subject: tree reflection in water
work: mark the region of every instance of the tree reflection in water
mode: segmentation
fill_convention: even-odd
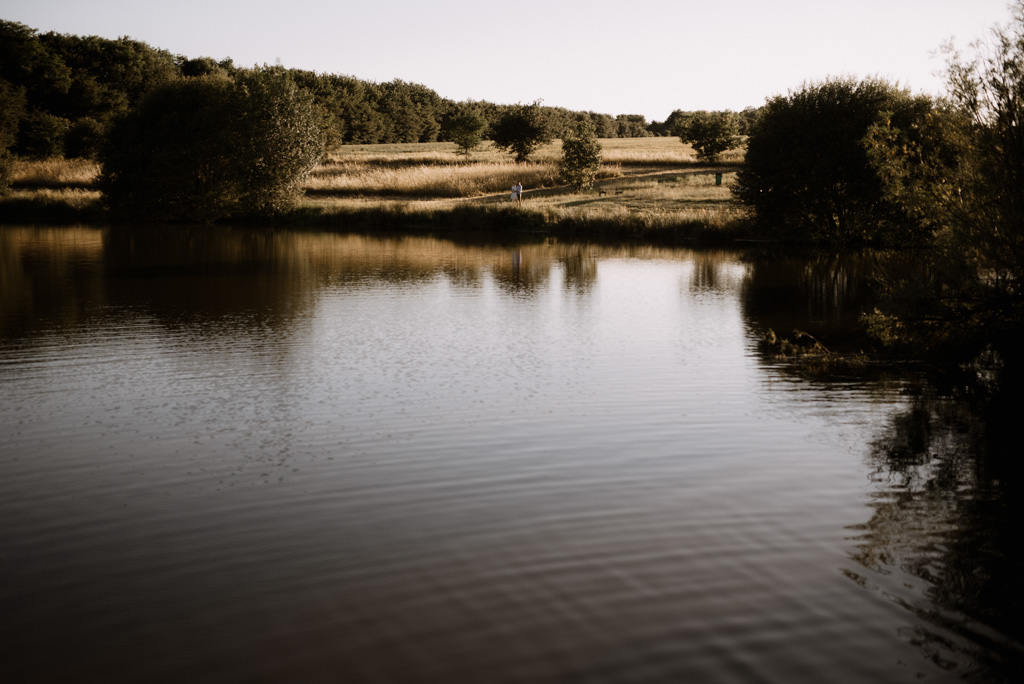
[[[869,504],[874,513],[867,523],[854,527],[856,550],[850,555],[858,566],[843,570],[851,579],[915,615],[905,636],[939,666],[978,681],[1024,681],[1024,555],[1021,550],[1022,484],[1019,449],[1011,448],[1005,436],[1006,417],[990,403],[980,410],[975,402],[922,391],[902,414],[897,415],[871,448],[874,487]]]
[[[598,270],[598,258],[592,254],[589,246],[584,244],[575,246],[569,249],[557,259],[564,271],[564,286],[565,291],[582,295],[591,290],[596,282]]]

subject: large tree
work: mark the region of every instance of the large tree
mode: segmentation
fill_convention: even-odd
[[[495,147],[514,155],[516,162],[524,162],[541,146],[550,142],[553,138],[547,119],[540,105],[540,99],[527,105],[517,104],[510,107],[502,114],[493,127],[491,137]]]
[[[155,89],[133,112],[118,120],[112,128],[102,156],[101,186],[113,211],[136,219],[210,221],[230,215],[274,214],[295,202],[301,193],[300,183],[322,156],[324,147],[322,117],[311,96],[300,90],[286,75],[275,69],[239,71],[234,81],[222,76],[182,79]]]
[[[698,159],[709,162],[717,161],[721,153],[736,146],[740,139],[736,134],[737,130],[736,116],[730,111],[699,111],[680,117],[675,126],[674,133],[679,136],[682,142],[691,144],[697,153]]]
[[[756,210],[758,220],[776,233],[791,239],[851,243],[865,242],[890,243],[918,239],[918,225],[908,219],[900,204],[884,197],[880,179],[869,161],[863,139],[884,112],[900,126],[910,126],[931,110],[931,101],[878,79],[857,80],[845,78],[804,85],[800,90],[769,100],[752,126],[748,138],[744,169],[738,175],[737,196]]]

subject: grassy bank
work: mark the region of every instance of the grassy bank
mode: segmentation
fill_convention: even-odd
[[[593,191],[577,194],[560,187],[543,188],[525,192],[522,204],[510,201],[504,191],[494,195],[447,199],[401,199],[385,197],[308,197],[297,210],[281,219],[289,223],[305,223],[344,228],[363,229],[388,226],[414,228],[445,226],[455,229],[489,228],[557,234],[586,234],[591,233],[633,235],[671,234],[677,237],[712,239],[733,239],[745,236],[747,211],[733,199],[729,188],[735,177],[735,171],[723,171],[723,185],[715,185],[716,169],[699,168],[638,176],[621,176],[602,181]]]
[[[277,219],[279,223],[341,229],[373,229],[378,228],[491,229],[581,235],[665,236],[725,240],[744,236],[746,211],[729,192],[742,151],[730,151],[719,166],[699,165],[691,149],[674,138],[603,139],[604,163],[594,190],[576,195],[558,181],[559,142],[541,148],[530,163],[516,164],[486,143],[469,158],[457,156],[452,143],[344,146],[331,151],[306,182],[304,198],[298,207]],[[59,160],[17,161],[12,192],[0,201],[0,214],[6,222],[96,222],[104,220],[100,193],[95,189],[99,168],[93,161]],[[526,187],[522,204],[509,200],[509,188],[517,179]],[[723,185],[716,185],[715,173],[723,174]]]

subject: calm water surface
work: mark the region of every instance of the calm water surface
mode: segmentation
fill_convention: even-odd
[[[19,682],[757,682],[1014,680],[1021,672],[1021,561],[1015,546],[1019,481],[979,460],[977,429],[954,405],[921,393],[911,375],[806,375],[760,357],[755,340],[767,326],[836,335],[857,317],[872,259],[761,260],[736,252],[556,243],[513,245],[230,229],[6,229],[0,238],[0,680]]]

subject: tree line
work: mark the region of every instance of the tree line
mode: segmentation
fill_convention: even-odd
[[[222,75],[232,78],[243,70],[229,59],[218,61],[208,57],[188,58],[125,37],[117,39],[38,32],[20,23],[0,20],[0,149],[25,157],[94,157],[112,120],[137,106],[145,94],[157,86],[181,78]],[[423,85],[399,80],[377,83],[345,75],[319,73],[297,69],[283,69],[301,89],[309,92],[324,115],[327,145],[352,144],[430,142],[451,140],[451,122],[469,109],[486,122],[482,134],[486,139],[511,106],[483,101],[454,102]],[[646,121],[642,114],[613,115],[541,106],[546,123],[556,138],[572,130],[580,119],[589,119],[598,137],[618,138],[673,134],[670,124]]]

